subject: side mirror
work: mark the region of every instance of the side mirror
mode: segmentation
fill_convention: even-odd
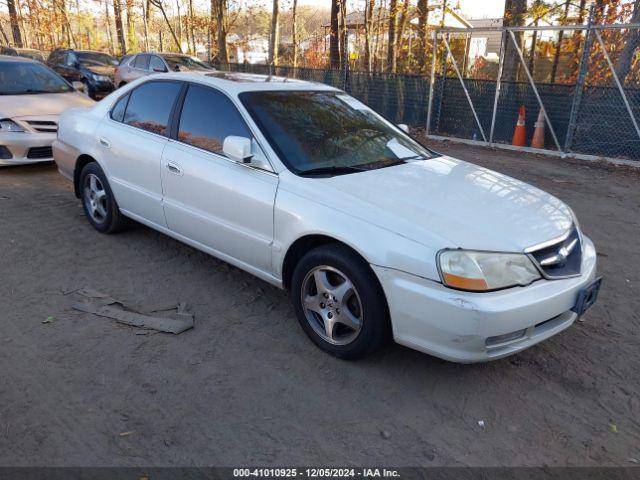
[[[223,142],[223,153],[229,158],[239,163],[243,163],[245,164],[250,163],[253,156],[251,152],[252,148],[252,143],[249,138],[237,136],[227,136]]]
[[[410,133],[408,125],[404,124],[399,124],[397,125],[399,129],[406,133]]]
[[[76,90],[83,93],[87,93],[86,91],[86,87],[84,83],[79,81],[73,81],[72,83],[72,87]]]
[[[168,70],[164,67],[154,67],[153,70],[154,72],[161,73],[166,73],[167,71]]]

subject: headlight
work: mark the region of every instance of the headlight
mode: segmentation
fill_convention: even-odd
[[[525,254],[509,253],[500,253],[458,250],[444,250],[439,253],[438,259],[442,280],[446,286],[458,289],[473,291],[484,291],[500,289],[516,286],[525,286],[540,278],[540,274],[530,259]]]
[[[110,82],[111,80],[108,76],[93,74],[92,76],[95,81],[100,82]]]
[[[3,119],[1,120],[0,121],[0,131],[15,132],[22,132],[26,131],[23,128],[13,121],[8,119]]]

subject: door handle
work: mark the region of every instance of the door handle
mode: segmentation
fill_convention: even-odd
[[[176,175],[181,176],[183,175],[183,172],[180,166],[172,162],[167,162],[166,166],[169,171],[170,172]]]
[[[106,148],[111,148],[111,145],[109,141],[104,138],[100,137],[99,140],[100,145]]]

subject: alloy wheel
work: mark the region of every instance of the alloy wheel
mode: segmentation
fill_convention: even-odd
[[[344,273],[333,267],[323,265],[314,268],[308,272],[302,284],[301,299],[305,318],[314,331],[326,342],[336,345],[345,345],[355,341],[362,328],[363,309],[360,297],[354,285]]]
[[[108,214],[107,199],[107,193],[100,179],[97,175],[90,173],[85,177],[84,186],[84,200],[87,211],[93,220],[95,222],[100,224],[105,222]]]

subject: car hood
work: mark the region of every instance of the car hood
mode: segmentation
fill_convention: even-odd
[[[526,248],[562,235],[572,226],[573,218],[570,208],[557,198],[534,187],[510,177],[451,157],[444,156],[370,171],[325,178],[306,178],[301,184],[314,190],[310,199],[322,202],[428,246],[438,248],[463,248],[496,251],[521,251]],[[317,182],[318,190],[310,182]],[[298,192],[304,195],[312,192]]]
[[[89,66],[85,65],[84,68],[88,71],[95,74],[107,76],[113,78],[115,71],[115,67],[107,66],[103,66],[93,65]]]
[[[96,103],[85,95],[78,92],[68,92],[66,93],[40,94],[32,94],[3,96],[0,105],[0,118],[16,118],[28,116],[58,115],[68,108],[90,106]]]

